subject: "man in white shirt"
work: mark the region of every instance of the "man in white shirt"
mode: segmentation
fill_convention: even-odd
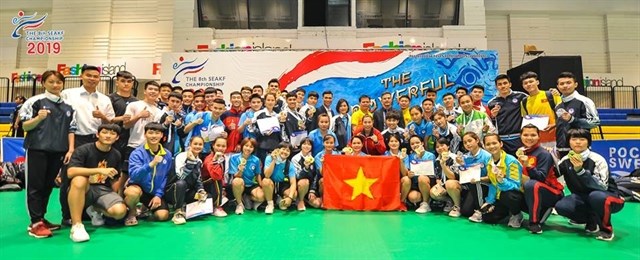
[[[100,72],[98,68],[94,66],[86,65],[82,67],[82,72],[81,76],[82,86],[78,88],[73,88],[62,91],[61,96],[66,103],[71,105],[76,112],[77,130],[75,134],[75,146],[77,147],[83,144],[97,142],[97,130],[100,125],[110,123],[115,116],[111,101],[108,96],[97,91],[97,87],[100,82]]]
[[[61,96],[66,103],[72,106],[75,111],[75,118],[77,125],[77,129],[74,136],[74,147],[78,147],[84,144],[97,142],[97,137],[98,127],[102,124],[108,124],[115,117],[115,113],[110,98],[104,94],[97,91],[97,87],[100,82],[100,71],[97,67],[85,64],[82,68],[81,78],[82,86],[78,88],[73,88],[67,89],[61,92]],[[66,167],[62,167],[60,177],[62,178],[60,190],[60,200],[62,211],[62,224],[70,226],[70,216],[67,197],[69,181],[67,177]]]
[[[163,114],[163,112],[157,105],[156,101],[158,100],[160,85],[154,81],[150,81],[145,84],[144,95],[144,99],[142,100],[131,103],[127,106],[125,114],[130,116],[129,120],[124,122],[124,129],[130,129],[130,135],[127,146],[132,150],[145,143],[144,130],[145,125],[152,122],[159,122]]]

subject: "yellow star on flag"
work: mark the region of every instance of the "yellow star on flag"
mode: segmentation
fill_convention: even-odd
[[[363,194],[372,199],[374,198],[371,192],[370,188],[379,178],[367,178],[364,174],[363,169],[364,168],[360,167],[357,174],[356,178],[344,180],[344,182],[353,188],[351,200],[353,200],[359,195]]]

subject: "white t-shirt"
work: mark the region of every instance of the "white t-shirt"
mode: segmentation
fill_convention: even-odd
[[[145,109],[150,112],[150,116],[147,118],[140,118],[134,125],[130,130],[130,136],[128,142],[128,147],[136,148],[145,143],[144,128],[148,123],[153,122],[159,122],[164,112],[155,105],[149,104],[144,101],[136,101],[128,104],[126,108],[125,115],[131,115],[132,117],[140,113]]]

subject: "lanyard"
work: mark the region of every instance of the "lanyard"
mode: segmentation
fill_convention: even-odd
[[[299,121],[305,121],[301,118],[303,117],[298,113],[294,111],[287,107],[285,110],[295,118]]]
[[[471,122],[474,116],[475,110],[474,108],[469,116],[468,118],[464,112],[463,113],[463,127],[465,127],[466,129],[467,124]],[[467,123],[467,117],[469,121]]]

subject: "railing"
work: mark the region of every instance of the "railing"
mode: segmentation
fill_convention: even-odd
[[[97,91],[107,95],[113,92],[114,87],[115,83],[115,79],[109,76],[100,76],[100,81],[97,87]],[[82,84],[81,80],[81,76],[67,76],[69,77],[65,77],[65,89],[68,89],[80,87]],[[44,88],[41,87],[41,91],[44,91]]]
[[[15,97],[19,95],[23,96],[27,98],[36,95],[36,89],[37,81],[36,77],[31,79],[15,79],[11,81],[11,92],[10,96],[6,102],[12,102]]]
[[[599,86],[595,87],[591,86],[585,88],[586,96],[593,100],[597,108],[617,108],[621,109],[626,108],[639,108],[640,102],[640,86],[617,86],[613,87],[607,86]]]
[[[2,98],[3,102],[12,102],[10,94],[11,90],[10,83],[10,79],[5,77],[0,77],[0,98]]]
[[[30,79],[16,79],[12,81],[8,78],[1,77],[0,80],[0,101],[5,102],[13,102],[13,100],[18,94],[28,98],[37,94],[44,93],[44,88],[36,78]],[[97,90],[102,93],[108,95],[111,93],[115,92],[115,87],[116,77],[104,76],[100,76],[100,82],[97,87]],[[79,76],[67,76],[65,79],[65,89],[76,88],[82,86],[81,77]],[[137,96],[139,83],[135,78],[132,90],[133,92],[133,96]]]

